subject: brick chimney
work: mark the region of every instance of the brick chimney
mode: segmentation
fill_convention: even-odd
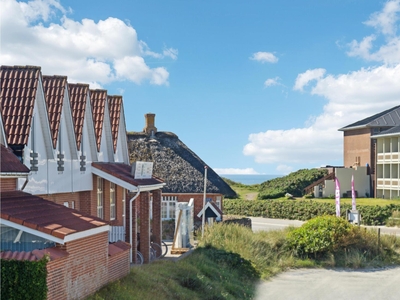
[[[145,126],[143,130],[146,134],[153,136],[154,136],[157,131],[157,129],[154,124],[155,122],[155,114],[151,113],[147,113],[146,115],[145,113]]]

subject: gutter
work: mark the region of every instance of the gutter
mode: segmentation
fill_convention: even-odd
[[[130,242],[131,246],[130,251],[130,263],[132,263],[132,226],[133,228],[132,221],[132,206],[133,202],[140,194],[140,186],[137,187],[137,192],[135,196],[131,199],[130,200],[129,204],[130,214]]]

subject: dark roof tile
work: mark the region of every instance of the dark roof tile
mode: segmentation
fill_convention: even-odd
[[[358,121],[342,128],[339,130],[344,130],[351,129],[355,127],[390,127],[400,125],[400,105],[399,105],[381,112],[374,115]]]

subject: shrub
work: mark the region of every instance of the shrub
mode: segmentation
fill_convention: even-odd
[[[47,272],[46,265],[48,260],[48,256],[44,256],[40,261],[30,261],[26,260],[22,261],[16,260],[1,260],[1,299],[17,300],[18,299],[26,299],[39,300],[47,298]]]
[[[287,192],[295,197],[299,197],[303,196],[304,190],[305,188],[317,180],[327,175],[328,171],[325,169],[302,169],[285,176],[266,181],[259,186],[259,192],[258,199],[273,199],[283,197]]]
[[[306,221],[318,216],[329,215],[335,215],[335,203],[323,203],[311,200],[282,201],[278,200],[254,200],[250,201],[242,200],[230,200],[224,202],[224,214],[237,215],[252,217],[260,217],[299,220]],[[361,221],[363,225],[385,225],[387,220],[392,214],[393,211],[400,210],[400,205],[391,204],[384,206],[378,206],[366,205],[358,206],[358,209],[361,215]],[[341,216],[346,218],[346,211],[352,208],[350,204],[341,204]]]
[[[333,216],[324,216],[320,217],[317,217],[307,222],[300,227],[292,230],[288,235],[288,248],[294,250],[297,255],[302,256],[308,256],[312,254],[315,256],[319,256],[335,250],[340,246],[340,240],[351,231],[351,226],[348,221],[347,221],[342,218],[338,218]]]

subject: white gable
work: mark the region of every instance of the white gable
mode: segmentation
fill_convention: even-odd
[[[51,135],[48,117],[44,95],[41,78],[39,80],[34,107],[30,133],[28,144],[24,147],[23,159],[23,163],[32,170],[32,171],[29,177],[29,181],[24,190],[26,192],[34,194],[47,194],[49,191],[49,175],[47,169],[48,160],[56,158],[52,144]],[[21,188],[25,182],[25,179],[18,179],[18,187]]]
[[[115,153],[114,154],[114,161],[117,162],[122,162],[128,164],[130,164],[129,157],[127,141],[126,124],[124,114],[124,110],[123,103],[121,103],[121,110],[119,126],[118,133],[117,148]]]

